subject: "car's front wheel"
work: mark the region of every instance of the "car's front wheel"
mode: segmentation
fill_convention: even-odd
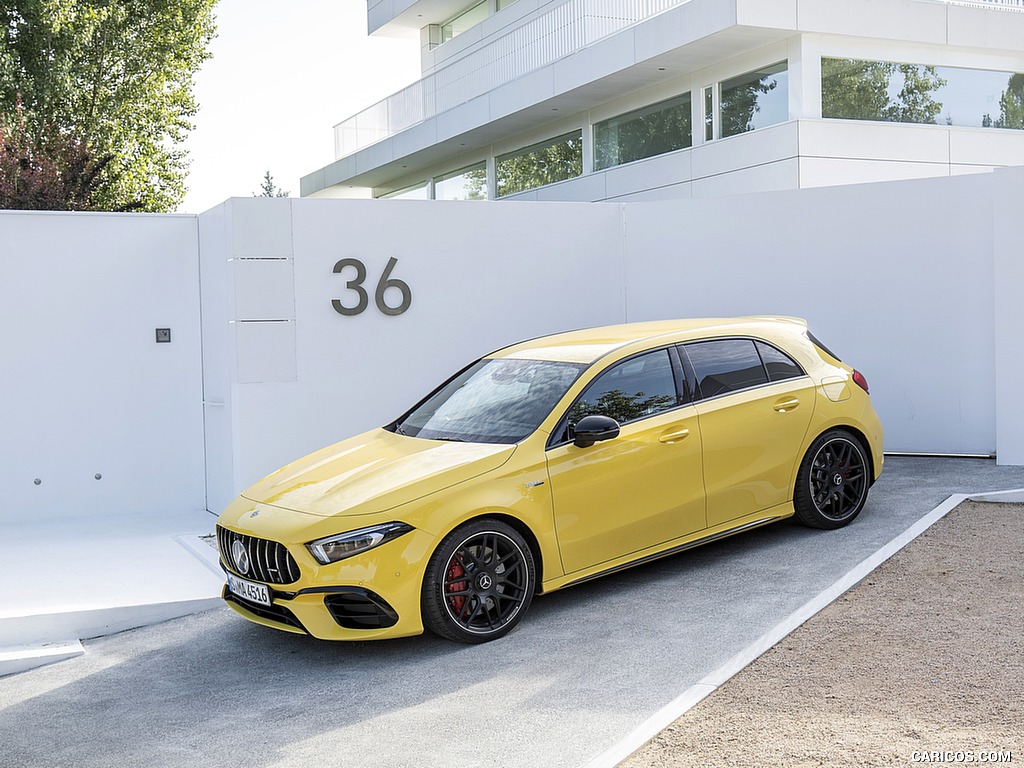
[[[861,511],[866,501],[870,480],[870,467],[864,447],[856,437],[845,430],[835,429],[820,435],[811,445],[801,464],[794,493],[795,518],[807,526],[824,529],[833,529],[848,525]]]
[[[445,537],[433,554],[427,566],[422,595],[423,620],[428,628],[443,637],[460,642],[479,643],[499,638],[509,632],[524,616],[532,600],[536,579],[535,564],[531,550],[519,532],[501,520],[481,519],[462,526]]]

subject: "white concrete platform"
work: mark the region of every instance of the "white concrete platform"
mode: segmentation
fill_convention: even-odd
[[[0,546],[0,582],[5,586],[0,596],[0,677],[76,656],[83,652],[80,640],[112,634],[205,610],[218,604],[223,577],[214,547],[201,537],[212,535],[216,517],[203,510],[163,516],[125,516],[84,519],[46,519],[5,528]]]

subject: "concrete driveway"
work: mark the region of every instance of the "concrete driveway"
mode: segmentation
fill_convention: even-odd
[[[850,527],[834,532],[813,531],[784,522],[536,600],[523,624],[503,640],[481,646],[460,646],[430,636],[378,643],[332,644],[255,627],[224,608],[90,642],[85,656],[0,680],[0,766],[148,766],[388,766],[583,766],[599,757],[674,698],[740,652],[953,494],[1024,487],[1024,467],[999,467],[987,460],[891,458],[862,515]]]

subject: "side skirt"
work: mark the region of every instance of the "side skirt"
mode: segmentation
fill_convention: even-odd
[[[608,575],[679,553],[724,538],[772,523],[788,517],[788,515],[775,515],[750,522],[694,540],[624,563],[597,572],[544,591],[549,592],[574,586]]]

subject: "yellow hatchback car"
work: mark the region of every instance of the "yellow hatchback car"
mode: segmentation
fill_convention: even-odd
[[[795,515],[804,524],[825,529],[847,525],[862,511],[870,486],[882,471],[882,427],[869,399],[867,381],[813,338],[802,319],[758,317],[637,323],[563,333],[509,346],[470,364],[393,423],[336,444],[291,464],[250,487],[221,514],[217,527],[220,557],[228,579],[222,596],[241,616],[263,625],[331,640],[358,640],[415,635],[427,628],[451,640],[478,643],[504,636],[525,616],[533,597]]]

